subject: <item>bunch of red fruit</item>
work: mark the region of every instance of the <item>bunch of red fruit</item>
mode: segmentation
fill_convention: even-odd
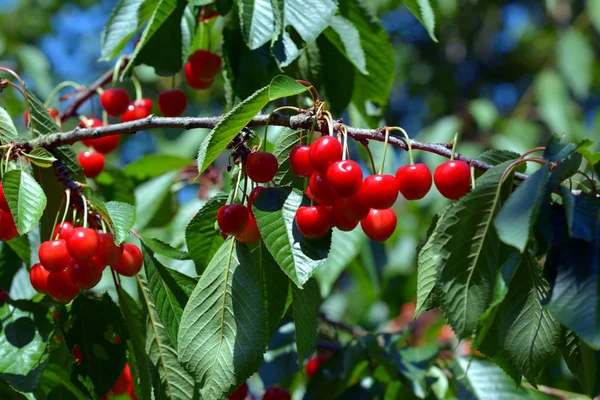
[[[116,245],[112,234],[99,232],[91,228],[81,227],[74,227],[69,221],[56,226],[53,234],[54,240],[42,242],[38,250],[38,254],[40,262],[32,266],[30,273],[30,281],[35,290],[41,293],[47,294],[59,302],[67,303],[73,300],[81,289],[90,289],[94,287],[100,282],[104,269],[108,264],[116,272],[125,276],[133,276],[141,270],[143,258],[140,249],[132,244]]]
[[[16,227],[14,219],[12,215],[6,198],[3,189],[2,182],[0,182],[0,241],[8,241],[12,239],[18,235],[17,227]]]

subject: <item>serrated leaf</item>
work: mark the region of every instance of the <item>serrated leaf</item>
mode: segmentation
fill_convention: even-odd
[[[25,157],[30,160],[34,164],[43,168],[47,168],[51,167],[53,163],[56,159],[49,151],[43,148],[36,148],[29,153],[25,154]]]
[[[158,239],[145,236],[141,237],[145,245],[155,253],[175,260],[187,260],[191,259],[190,255],[186,251],[179,249],[175,248],[169,244],[162,241]]]
[[[198,212],[191,220],[186,229],[185,235],[187,248],[190,255],[196,266],[197,275],[201,275],[214,255],[224,242],[224,240],[220,233],[215,229],[215,225],[218,209],[226,203],[228,196],[224,194],[219,194],[210,199]]]
[[[577,379],[586,394],[590,397],[594,397],[600,394],[600,351],[594,350],[582,341],[574,332],[564,328],[561,337],[560,349],[563,357],[569,369]]]
[[[284,272],[298,287],[302,287],[325,261],[328,255],[331,243],[331,233],[318,240],[311,240],[304,237],[300,232],[295,222],[295,213],[305,199],[299,190],[282,187],[283,188],[271,188],[264,190],[253,205],[254,214],[265,245]]]
[[[245,42],[251,50],[255,50],[271,40],[275,32],[275,20],[273,8],[270,0],[238,0],[239,17]]]
[[[5,174],[3,180],[3,188],[18,230],[21,235],[25,234],[31,230],[39,221],[43,213],[47,203],[46,195],[43,190],[33,177],[23,170],[12,170]]]
[[[494,322],[486,337],[479,348],[485,354],[491,358],[509,374],[518,385],[524,375],[530,383],[535,386],[538,376],[545,365],[554,354],[558,347],[560,332],[560,325],[543,305],[550,291],[550,286],[543,276],[542,268],[533,257],[527,256],[522,259],[515,276],[511,281],[506,295],[495,318]]]
[[[341,53],[346,55],[347,59],[354,65],[359,72],[365,75],[368,75],[366,58],[365,53],[362,47],[360,33],[356,27],[352,23],[352,22],[340,15],[337,15],[332,18],[330,29],[328,29],[324,32],[329,41],[335,45]]]
[[[142,12],[143,6],[146,0],[120,0],[112,11],[110,16],[103,30],[101,40],[101,61],[109,61],[116,57],[124,48],[126,44],[134,35],[142,25],[146,22],[150,15],[146,13],[146,15]]]
[[[261,293],[260,279],[258,271],[252,263],[247,247],[230,238],[221,246],[199,281],[184,310],[178,337],[178,357],[184,366],[200,385],[202,398],[223,398],[234,390],[257,370],[263,359],[263,355],[266,345],[265,315]]]
[[[135,207],[129,204],[115,201],[104,203],[114,227],[115,233],[114,237],[116,245],[118,245],[125,241],[129,235],[130,230],[133,228],[136,220],[136,212]]]
[[[420,314],[440,305],[435,298],[435,290],[438,279],[440,267],[440,250],[443,245],[443,241],[437,239],[436,228],[439,221],[439,217],[432,222],[428,239],[418,253],[417,260],[418,265],[417,274],[417,297],[414,315],[415,320]]]
[[[18,139],[18,133],[14,125],[10,116],[4,108],[0,107],[0,144],[7,144],[12,142]]]
[[[522,154],[508,150],[496,149],[490,149],[479,155],[477,159],[481,161],[495,166],[504,162],[508,161],[512,161],[518,159]],[[524,172],[524,168],[520,168],[523,170],[517,170],[520,172]]]
[[[154,178],[164,174],[192,164],[192,161],[188,158],[162,154],[149,154],[127,165],[123,170],[124,174],[138,180],[142,180]]]
[[[274,179],[277,186],[289,186],[299,188],[303,185],[304,178],[300,177],[293,172],[290,165],[290,151],[297,145],[299,145],[299,132],[286,127],[279,135],[275,144],[275,149],[273,153],[277,158],[279,166],[277,173]]]
[[[557,43],[557,57],[559,70],[565,78],[567,83],[577,98],[582,99],[588,96],[592,82],[593,76],[594,58],[594,50],[587,36],[577,30],[572,28],[561,35]]]
[[[427,30],[431,38],[434,42],[438,41],[435,35],[435,12],[430,0],[404,0],[404,2],[407,7],[415,16]]]
[[[44,105],[26,86],[24,90],[27,96],[27,101],[29,117],[29,129],[33,137],[37,137],[48,134],[60,132],[60,128],[57,123],[52,117]]]
[[[495,218],[494,224],[500,239],[505,243],[518,249],[522,253],[524,252],[532,234],[538,217],[538,211],[543,200],[549,176],[549,165],[545,165],[521,183],[514,192],[508,199]]]
[[[274,78],[269,86],[260,89],[229,112],[223,118],[211,132],[207,136],[199,149],[198,158],[199,173],[203,172],[221,153],[238,133],[271,101],[281,98],[296,95],[304,92],[310,88],[305,86],[286,76],[281,75]]]
[[[298,357],[298,361],[301,368],[304,364],[304,361],[315,349],[318,330],[318,317],[320,301],[319,289],[316,280],[312,279],[307,282],[303,289],[299,289],[296,285],[292,285],[292,305],[294,318],[296,337],[296,342]]]

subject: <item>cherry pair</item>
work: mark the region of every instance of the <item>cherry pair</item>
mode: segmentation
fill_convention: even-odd
[[[246,206],[239,204],[230,204],[221,207],[217,213],[217,222],[222,232],[226,235],[234,236],[239,241],[243,243],[250,244],[257,243],[260,239],[260,233],[254,216]],[[251,207],[250,202],[248,207]]]
[[[208,89],[213,83],[220,70],[222,60],[220,56],[209,51],[200,49],[196,51],[190,56],[188,61],[184,67],[184,74],[187,84],[194,89]]]
[[[129,122],[145,118],[149,116],[152,112],[153,105],[153,101],[148,98],[142,98],[141,100],[137,100],[133,102],[128,105],[126,110],[121,116],[120,121],[124,123],[125,122]]]
[[[153,101],[148,98],[144,98],[131,102],[128,94],[123,88],[111,88],[105,90],[100,97],[100,101],[103,108],[109,116],[116,117],[121,117],[121,122],[128,122],[144,118],[148,116],[152,113]]]

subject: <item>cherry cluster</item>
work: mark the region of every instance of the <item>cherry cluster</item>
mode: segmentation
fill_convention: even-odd
[[[2,182],[0,180],[0,241],[7,241],[12,239],[18,235],[18,231],[13,217],[10,211],[8,203],[3,190]]]
[[[35,290],[41,293],[47,294],[59,302],[67,303],[74,299],[81,289],[90,289],[94,287],[100,282],[104,269],[108,264],[115,272],[125,276],[133,276],[141,270],[143,259],[140,249],[135,244],[125,244],[117,246],[111,233],[97,231],[91,228],[83,227],[75,227],[67,221],[56,226],[53,235],[54,240],[42,242],[38,250],[39,263],[33,265],[30,271],[30,281]]]

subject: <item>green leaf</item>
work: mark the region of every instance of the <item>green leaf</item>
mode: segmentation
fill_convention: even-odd
[[[17,254],[8,243],[0,243],[0,288],[11,288],[13,279],[17,273],[22,267],[25,261],[21,260]],[[30,260],[27,258],[26,265],[30,265]]]
[[[431,3],[429,0],[404,0],[404,2],[407,7],[415,16],[422,24],[428,32],[431,38],[434,42],[438,41],[435,35],[435,13]]]
[[[274,179],[277,186],[289,186],[299,188],[301,188],[303,184],[304,178],[298,176],[292,171],[290,163],[290,151],[297,145],[299,145],[299,131],[293,130],[285,127],[279,135],[275,144],[275,149],[273,153],[277,158],[279,166],[277,173]]]
[[[220,233],[215,228],[215,223],[218,210],[221,206],[225,205],[228,196],[225,194],[218,194],[209,200],[198,212],[191,220],[186,229],[185,234],[186,244],[190,255],[196,266],[196,271],[200,276],[214,255],[224,242],[224,240]]]
[[[286,76],[281,75],[276,77],[272,80],[270,85],[257,91],[251,96],[238,105],[228,113],[224,117],[208,135],[202,143],[198,155],[198,159],[199,173],[203,172],[221,153],[238,133],[271,101],[281,98],[296,95],[304,92],[310,88],[305,86]]]
[[[103,30],[101,40],[101,61],[109,61],[116,57],[124,48],[127,43],[147,20],[151,16],[147,14],[142,13],[144,3],[148,0],[120,0],[112,11],[110,16]]]
[[[550,70],[544,70],[536,77],[535,84],[535,93],[539,104],[540,114],[543,120],[549,127],[552,132],[561,133],[569,132],[570,122],[569,108],[571,105],[568,92],[564,82],[557,72]]]
[[[238,0],[239,16],[242,28],[244,39],[247,45],[251,50],[255,50],[271,40],[275,32],[275,19],[271,0]]]
[[[47,109],[41,101],[25,86],[24,90],[27,96],[29,119],[29,129],[33,137],[37,137],[48,134],[60,132],[60,128],[57,124],[56,120],[50,115]]]
[[[142,250],[144,258],[144,266],[150,292],[158,314],[166,329],[167,333],[174,344],[177,344],[177,334],[184,308],[189,298],[189,291],[185,290],[184,287],[190,288],[195,287],[195,280],[180,273],[166,267],[156,260],[152,251],[143,240],[142,245]]]
[[[326,56],[327,61],[321,66],[320,71],[322,77],[324,92],[328,101],[331,105],[331,110],[336,114],[342,114],[352,99],[354,91],[354,83],[357,72],[355,68],[349,60],[347,55],[340,51],[331,41],[327,39],[330,35],[322,36],[317,39],[318,48],[321,54]]]
[[[301,369],[304,364],[304,361],[315,349],[318,330],[318,317],[320,301],[319,289],[315,280],[311,279],[306,284],[303,289],[299,289],[296,285],[292,285],[292,305],[294,317],[297,350],[298,354],[298,359]]]
[[[565,78],[566,82],[576,96],[580,99],[587,97],[589,93],[593,78],[594,58],[594,50],[587,36],[575,29],[569,29],[567,32],[562,34],[557,43],[557,57],[559,70]]]
[[[495,149],[491,149],[486,151],[476,158],[481,161],[495,166],[504,162],[509,161],[513,161],[519,158],[522,154],[508,150]],[[515,171],[524,172],[524,168],[519,165]]]
[[[119,308],[110,298],[107,293],[100,299],[89,298],[85,296],[79,296],[73,301],[70,313],[72,322],[72,326],[66,334],[66,340],[71,350],[77,344],[80,348],[83,361],[80,365],[74,365],[74,370],[84,384],[98,397],[105,395],[111,388],[116,381],[123,369],[126,359],[125,349],[126,345],[124,339],[120,344],[112,343],[107,337],[106,332],[109,328],[123,339],[127,338],[125,327]]]
[[[200,385],[202,398],[212,399],[223,398],[234,390],[258,369],[263,360],[263,354],[266,346],[265,315],[261,293],[260,278],[258,271],[252,263],[247,247],[230,238],[221,247],[205,271],[191,296],[182,316],[178,344],[178,353],[180,361]]]
[[[172,246],[158,239],[145,236],[141,237],[145,245],[155,253],[175,260],[187,260],[191,259],[190,255],[186,251],[172,247]]]
[[[14,252],[26,265],[30,265],[31,261],[31,246],[30,241],[28,237],[24,235],[25,236],[18,236],[7,242],[6,243]]]
[[[510,254],[509,248],[501,242],[492,224],[495,216],[509,195],[512,184],[511,175],[501,184],[501,176],[507,166],[508,162],[490,169],[480,179],[479,186],[455,203],[440,219],[433,233],[440,244],[439,255],[436,261],[441,267],[437,284],[441,294],[440,302],[445,316],[459,339],[468,336],[476,326],[479,318],[489,306],[492,300],[498,269]]]
[[[43,148],[36,148],[29,153],[24,156],[34,164],[43,168],[47,168],[51,167],[53,163],[57,160],[49,151]]]
[[[512,195],[511,195],[495,218],[494,224],[500,239],[505,243],[518,249],[522,253],[524,252],[532,234],[538,217],[538,213],[540,205],[543,200],[546,187],[549,177],[549,164],[540,169],[519,185]]]
[[[311,240],[304,237],[299,231],[295,222],[295,213],[302,204],[303,196],[299,190],[282,187],[283,188],[270,188],[264,191],[254,203],[253,210],[263,240],[267,248],[284,272],[299,288],[310,279],[316,269],[322,265],[327,258],[331,242],[331,233],[319,240]]]
[[[574,332],[564,328],[561,337],[560,349],[563,357],[569,369],[577,379],[586,394],[590,397],[597,396],[600,392],[600,351],[594,350],[582,341]]]
[[[331,24],[331,28],[326,30],[324,33],[331,43],[335,45],[341,53],[346,55],[347,59],[353,64],[360,73],[368,75],[365,52],[362,47],[360,33],[351,21],[339,15],[333,17]]]
[[[0,107],[0,144],[7,144],[17,140],[18,138],[18,133],[14,125],[10,116],[4,108]]]
[[[76,400],[89,400],[89,394],[84,392],[74,384],[71,382],[69,374],[63,367],[56,364],[49,364],[44,368],[41,385],[48,385],[52,387],[63,386]]]
[[[586,0],[586,8],[590,19],[596,29],[596,30],[600,32],[600,4],[597,2],[593,0]]]
[[[543,368],[559,347],[560,325],[543,305],[550,291],[549,283],[543,278],[543,271],[541,267],[533,257],[527,256],[522,259],[515,276],[510,282],[506,296],[502,303],[491,328],[479,349],[510,374],[518,385],[521,381],[521,377],[525,376],[530,383],[535,386],[537,378]]]
[[[183,167],[191,165],[192,161],[188,158],[162,154],[149,154],[127,165],[123,170],[126,175],[139,180],[151,179],[172,171],[177,170]]]
[[[303,48],[309,43],[314,42],[319,35],[330,25],[332,19],[336,12],[337,8],[336,2],[332,0],[286,0],[283,4],[281,25],[278,30],[280,35],[277,39],[272,48],[273,54],[282,68],[290,65],[300,54]],[[286,29],[281,29],[282,25]]]
[[[173,171],[148,181],[138,186],[135,191],[136,207],[136,211],[135,230],[141,230],[147,226],[152,220],[160,209],[163,203],[171,193],[171,185],[173,184],[178,173],[177,171]]]
[[[138,282],[142,300],[148,314],[146,334],[146,351],[152,362],[158,370],[162,385],[165,389],[165,395],[167,399],[179,400],[184,399],[194,399],[195,386],[193,378],[186,372],[178,361],[176,347],[168,336],[165,326],[159,315],[155,304],[150,293],[149,285],[142,277],[138,277]]]
[[[44,192],[40,186],[31,175],[22,170],[12,170],[5,174],[3,180],[3,188],[18,230],[21,235],[25,234],[31,230],[39,221],[47,204],[47,200]]]
[[[127,203],[115,201],[111,201],[104,204],[112,222],[115,232],[114,238],[117,245],[118,245],[125,241],[129,235],[130,230],[133,228],[136,220],[136,211],[135,207]]]
[[[124,174],[121,168],[115,167],[107,164],[104,171],[96,179],[96,183],[98,187],[98,191],[102,194],[105,199],[111,201],[117,201],[135,205],[135,198],[134,194],[135,190],[135,183],[132,178]]]

